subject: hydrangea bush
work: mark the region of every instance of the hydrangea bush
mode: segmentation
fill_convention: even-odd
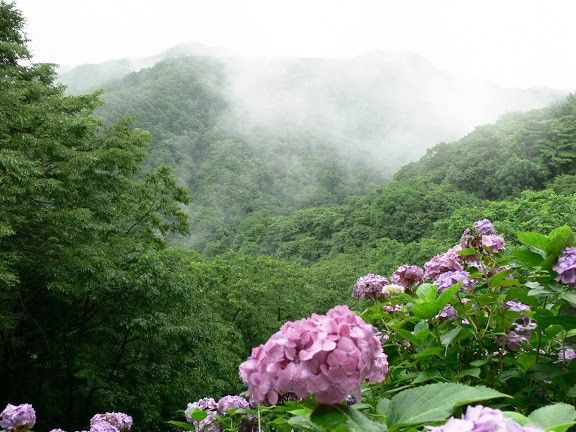
[[[247,388],[246,396],[252,401],[234,405],[235,410],[225,411],[199,402],[189,405],[199,409],[195,430],[245,431],[365,431],[518,432],[567,431],[576,422],[576,411],[573,406],[576,395],[576,307],[576,252],[572,230],[563,226],[548,234],[518,233],[519,246],[509,247],[489,219],[482,219],[464,231],[458,243],[445,252],[434,256],[421,267],[410,263],[403,264],[390,275],[369,274],[359,278],[352,290],[352,297],[372,303],[358,316],[345,306],[335,307],[326,314],[287,323],[264,344],[253,349],[251,356],[240,366],[240,376]],[[470,403],[490,400],[493,405],[465,406]]]
[[[9,403],[0,414],[0,427],[7,432],[22,432],[31,430],[34,426],[36,422],[36,414],[34,408],[29,404],[13,405]],[[129,415],[118,412],[108,412],[94,415],[90,421],[90,425],[89,432],[128,432],[132,427],[133,420]],[[54,428],[49,432],[66,432],[59,428]]]
[[[189,403],[184,412],[186,422],[170,421],[173,425],[197,432],[311,431],[316,432],[366,431],[371,432],[568,432],[576,423],[576,252],[573,232],[566,225],[546,234],[520,232],[516,246],[511,247],[497,232],[491,221],[484,218],[465,230],[458,243],[445,252],[434,256],[421,267],[411,263],[402,264],[390,276],[373,274],[360,277],[352,290],[352,296],[365,304],[364,311],[356,313],[346,306],[336,306],[323,315],[318,314],[285,324],[263,344],[255,348],[239,368],[240,378],[247,388],[244,394],[224,396],[218,400],[208,397]],[[0,415],[0,426],[9,432],[29,430],[35,423],[35,413],[30,405],[8,405]],[[92,432],[118,432],[130,429],[133,420],[121,412],[94,415],[90,424]]]

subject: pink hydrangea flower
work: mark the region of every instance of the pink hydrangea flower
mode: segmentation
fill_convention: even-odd
[[[5,430],[10,431],[14,431],[30,429],[36,424],[36,414],[34,408],[29,404],[13,405],[9,403],[0,414],[0,427]]]
[[[385,285],[389,284],[389,282],[385,277],[375,274],[369,274],[359,278],[356,283],[353,290],[353,296],[356,298],[366,298],[371,299],[383,297],[382,291]]]
[[[247,387],[251,400],[255,403],[276,405],[280,396],[293,394],[301,398],[313,394],[320,403],[332,404],[344,401],[351,393],[360,397],[360,385],[367,379],[372,382],[384,381],[388,368],[387,358],[383,351],[380,337],[375,328],[365,322],[346,306],[337,306],[323,315],[314,314],[309,318],[287,323],[264,344],[254,348],[251,355],[240,367],[240,377]]]
[[[434,256],[433,258],[424,265],[424,277],[427,279],[433,280],[443,273],[457,271],[463,271],[464,269],[461,263],[461,259],[457,252],[458,251],[456,247],[449,249],[446,253]]]
[[[391,277],[393,283],[407,287],[419,284],[422,282],[424,275],[424,270],[418,266],[405,264],[398,267]]]

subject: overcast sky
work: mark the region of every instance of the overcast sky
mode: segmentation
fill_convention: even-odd
[[[226,48],[236,53],[273,56],[346,57],[374,49],[411,52],[422,55],[439,68],[461,75],[486,79],[503,85],[516,87],[545,86],[576,91],[576,1],[570,0],[231,0],[15,0],[28,20],[28,33],[36,60],[53,62],[68,66],[125,57],[140,57],[158,53],[174,45],[186,42],[198,42]]]

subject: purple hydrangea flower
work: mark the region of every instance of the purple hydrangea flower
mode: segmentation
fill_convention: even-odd
[[[383,306],[383,310],[388,313],[393,313],[400,312],[403,310],[403,306],[399,304],[395,305],[385,305]]]
[[[424,275],[424,270],[416,265],[409,265],[405,264],[400,266],[396,270],[392,275],[392,282],[395,284],[401,285],[405,287],[416,285],[421,283]]]
[[[90,430],[89,432],[119,432],[119,429],[115,426],[107,422],[98,422],[91,425]]]
[[[473,280],[470,279],[468,271],[460,270],[458,271],[451,271],[441,274],[436,278],[434,282],[438,288],[438,292],[442,292],[453,285],[459,282],[463,282],[463,290],[470,289],[474,284]]]
[[[115,432],[107,426],[111,426],[118,431],[127,431],[131,429],[133,421],[131,417],[126,414],[118,412],[109,412],[105,413],[99,414],[94,415],[90,421],[91,431],[94,430],[93,432]]]
[[[221,427],[219,423],[217,423],[217,402],[212,398],[203,398],[193,403],[188,403],[187,407],[184,413],[187,421],[193,425],[195,432],[221,432]],[[198,409],[203,410],[208,414],[203,420],[199,421],[192,419],[191,412]]]
[[[67,432],[61,429],[57,428],[55,428],[57,429],[53,429],[49,432]]]
[[[492,235],[496,233],[496,231],[492,223],[489,219],[481,219],[483,220],[476,221],[474,224],[474,228],[477,233],[481,235]]]
[[[468,228],[462,233],[461,237],[459,241],[459,245],[464,249],[468,248],[473,246],[473,241],[475,237],[475,236],[469,228]]]
[[[337,306],[323,315],[314,314],[310,318],[287,323],[264,344],[254,348],[250,357],[240,365],[240,377],[247,387],[252,402],[259,404],[264,403],[275,405],[282,395],[293,394],[301,399],[313,393],[319,403],[330,404],[344,401],[351,394],[360,396],[360,386],[367,379],[372,382],[379,382],[384,380],[388,370],[387,358],[383,351],[380,336],[374,327],[366,323],[346,306]]]
[[[558,359],[559,361],[568,362],[574,360],[576,357],[576,353],[575,349],[569,347],[565,347],[567,348],[564,348],[558,352]]]
[[[498,343],[503,347],[511,350],[512,351],[516,351],[522,344],[527,339],[514,331],[510,331],[504,336],[500,336],[498,339]]]
[[[576,247],[570,247],[565,249],[555,265],[554,264],[553,269],[558,275],[557,280],[562,283],[571,285],[576,286]]]
[[[533,321],[527,317],[523,317],[517,321],[515,326],[514,331],[525,338],[527,341],[531,337],[532,331],[538,327],[537,323]]]
[[[521,313],[523,312],[530,311],[530,307],[529,306],[519,302],[511,301],[507,301],[505,304],[508,309],[512,311]]]
[[[228,395],[223,397],[218,401],[217,405],[217,409],[220,414],[225,414],[227,410],[238,409],[249,409],[250,407],[248,401],[244,398],[240,396],[232,396]]]
[[[457,311],[452,305],[448,304],[440,312],[436,317],[439,320],[451,320],[456,319],[459,315]]]
[[[440,275],[447,272],[464,270],[461,261],[460,257],[457,252],[458,251],[456,247],[449,249],[446,253],[434,256],[431,260],[424,264],[424,268],[425,272],[423,276],[427,279],[434,280]]]
[[[353,290],[353,296],[356,298],[369,298],[373,299],[376,298],[383,297],[382,291],[383,287],[389,283],[385,277],[379,275],[373,274],[369,274],[359,278],[356,283]]]
[[[505,241],[503,237],[496,235],[482,235],[481,242],[482,248],[486,251],[493,253],[497,253],[501,251],[505,248]]]
[[[453,417],[448,420],[444,425],[436,427],[427,427],[430,432],[543,432],[543,430],[533,425],[522,426],[513,420],[505,417],[501,411],[487,407],[479,405],[468,407],[466,413],[459,419]]]
[[[36,414],[34,408],[29,404],[16,405],[8,404],[0,414],[0,427],[5,430],[12,431],[30,429],[35,425],[36,419]]]

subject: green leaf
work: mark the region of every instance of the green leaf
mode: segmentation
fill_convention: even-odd
[[[436,383],[406,390],[399,393],[391,399],[387,415],[389,426],[414,425],[431,422],[441,422],[451,415],[455,407],[478,401],[509,396],[489,388],[482,386],[475,387],[453,383]]]
[[[498,287],[500,283],[504,281],[509,275],[510,274],[509,270],[504,270],[497,273],[490,277],[488,281],[488,285],[491,287]]]
[[[569,303],[574,307],[576,307],[576,293],[567,291],[566,291],[561,294],[561,298],[565,300]]]
[[[324,432],[324,429],[316,425],[310,421],[307,417],[296,416],[288,419],[288,423],[293,426],[295,426],[300,429],[308,431],[320,432]],[[279,418],[275,420],[281,420],[283,423],[283,419]]]
[[[443,291],[438,297],[435,302],[438,309],[438,312],[452,300],[460,290],[464,284],[461,282],[459,282]]]
[[[504,416],[512,419],[522,426],[530,424],[531,422],[529,418],[519,413],[512,411],[503,411]]]
[[[193,426],[189,423],[180,421],[176,421],[172,420],[171,421],[167,421],[166,423],[179,427],[180,427],[186,430],[190,430]]]
[[[346,432],[383,432],[387,430],[386,424],[373,421],[356,409],[340,404],[336,405],[320,405],[311,413],[310,418],[311,422],[325,430],[337,432],[341,431]]]
[[[458,255],[463,256],[471,256],[476,254],[477,252],[477,251],[474,247],[470,247],[461,250],[457,252]]]
[[[208,413],[200,408],[196,408],[185,413],[193,420],[197,421],[201,421],[205,419],[207,417]]]
[[[562,403],[556,403],[558,404],[549,405],[538,409],[532,412],[528,417],[530,421],[548,431],[563,432],[567,431],[572,425],[576,424],[576,409],[574,406]]]
[[[574,235],[571,229],[568,225],[564,225],[557,228],[550,232],[548,236],[549,242],[545,250],[549,256],[555,259],[560,255],[565,248],[571,245],[574,241]]]
[[[433,356],[441,356],[445,350],[441,347],[430,347],[420,351],[414,355],[414,359],[419,359],[428,357]]]
[[[467,369],[463,371],[456,375],[457,378],[470,377],[478,378],[480,377],[481,369],[479,368],[470,368],[472,369]]]
[[[422,299],[431,301],[435,299],[436,295],[437,289],[435,285],[428,283],[426,283],[419,286],[416,291],[416,294],[419,299]]]
[[[378,401],[376,408],[376,413],[385,415],[388,411],[388,407],[390,403],[390,399],[388,398],[383,398]]]
[[[541,251],[546,251],[550,242],[550,240],[548,236],[539,233],[533,232],[518,232],[517,237],[520,242],[526,245],[531,246]]]
[[[439,310],[434,302],[428,302],[416,304],[412,306],[411,311],[415,317],[422,319],[429,319],[434,317],[439,311]]]
[[[442,346],[447,347],[449,346],[458,335],[462,329],[461,325],[457,325],[456,327],[441,335],[440,334],[440,339]]]
[[[544,262],[544,258],[540,255],[524,247],[525,248],[514,248],[510,250],[510,255],[522,264],[530,268],[541,266]]]

